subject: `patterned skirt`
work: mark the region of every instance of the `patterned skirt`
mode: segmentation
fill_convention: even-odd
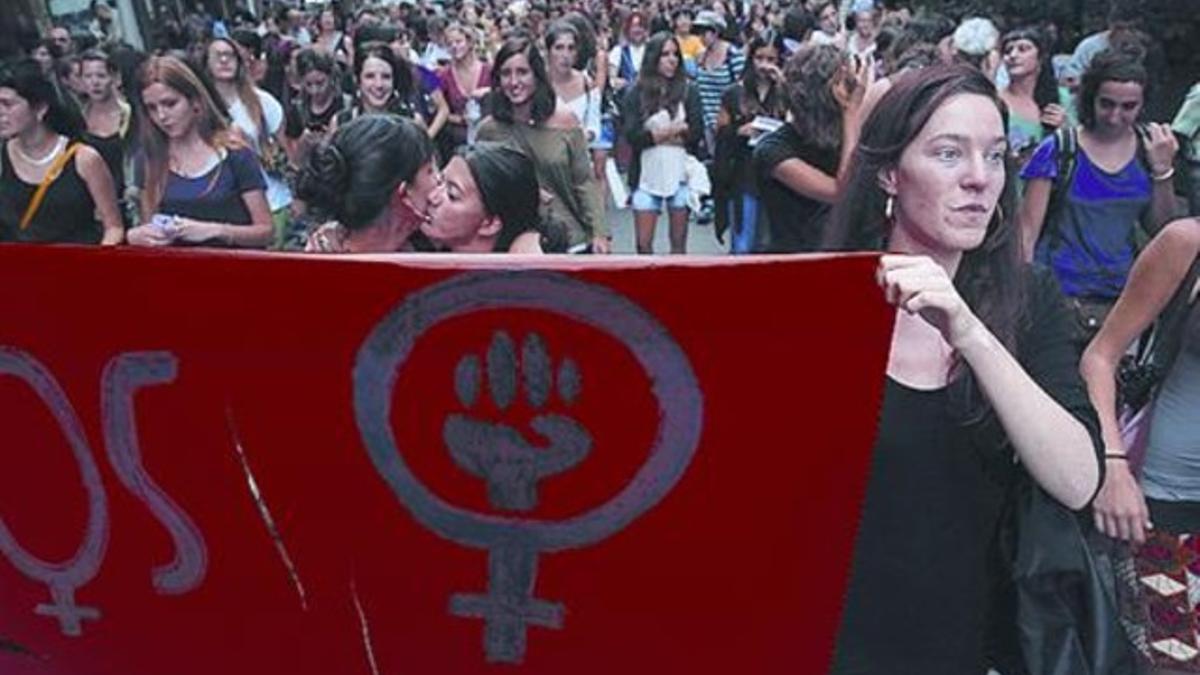
[[[1147,499],[1155,529],[1148,534],[1146,543],[1135,551],[1126,547],[1127,554],[1115,558],[1118,602],[1121,621],[1134,646],[1146,661],[1154,667],[1200,674],[1200,541],[1200,523],[1194,522],[1192,504],[1182,505]]]

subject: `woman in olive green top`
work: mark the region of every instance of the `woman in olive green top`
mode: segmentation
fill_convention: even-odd
[[[611,240],[603,210],[603,199],[593,173],[590,155],[583,131],[574,115],[565,107],[559,108],[543,59],[533,42],[525,37],[515,37],[506,40],[496,57],[492,71],[492,89],[495,94],[492,116],[481,122],[476,140],[506,142],[520,148],[534,160],[541,190],[542,211],[545,216],[561,222],[568,235],[570,251],[604,253],[611,253]]]

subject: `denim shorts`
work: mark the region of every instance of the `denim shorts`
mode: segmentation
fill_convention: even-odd
[[[681,184],[675,194],[670,197],[664,197],[652,195],[639,188],[633,193],[631,201],[632,209],[636,211],[644,211],[661,212],[664,202],[669,210],[688,210],[688,200],[691,193],[687,184]]]
[[[599,136],[591,141],[589,145],[589,149],[594,150],[612,150],[616,143],[617,133],[615,122],[610,115],[604,115],[601,120],[600,131]]]

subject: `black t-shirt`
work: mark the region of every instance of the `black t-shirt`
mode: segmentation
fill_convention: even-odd
[[[789,159],[799,159],[832,176],[836,175],[839,159],[838,149],[821,149],[802,138],[792,125],[788,124],[765,136],[754,150],[754,165],[763,207],[768,215],[770,226],[770,251],[779,253],[815,251],[819,249],[830,207],[826,204],[803,196],[793,191],[772,177],[773,170],[782,162]]]
[[[917,391],[889,379],[886,389],[834,665],[834,675],[981,675],[987,671],[988,623],[998,585],[995,538],[1017,469],[1002,429],[993,421],[980,428],[964,428],[951,412],[949,390]],[[1097,463],[1102,465],[1098,422],[1078,372],[1078,353],[1072,345],[1071,319],[1056,283],[1046,273],[1038,273],[1031,285],[1028,301],[1031,323],[1019,340],[1018,359],[1033,380],[1088,429],[1097,451]]]
[[[315,113],[306,104],[302,98],[295,99],[286,109],[285,133],[288,138],[299,138],[306,128],[319,128],[323,130],[328,130],[333,120],[344,108],[348,107],[347,97],[336,93],[332,102],[322,113]]]

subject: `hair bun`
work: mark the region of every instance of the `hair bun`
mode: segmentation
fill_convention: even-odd
[[[326,185],[335,186],[342,186],[348,177],[348,167],[343,153],[332,143],[327,142],[320,145],[312,153],[310,163],[316,178]]]
[[[297,190],[301,198],[324,213],[340,218],[342,209],[342,199],[348,188],[349,170],[344,154],[331,142],[327,141],[313,149],[309,156],[300,178]]]

